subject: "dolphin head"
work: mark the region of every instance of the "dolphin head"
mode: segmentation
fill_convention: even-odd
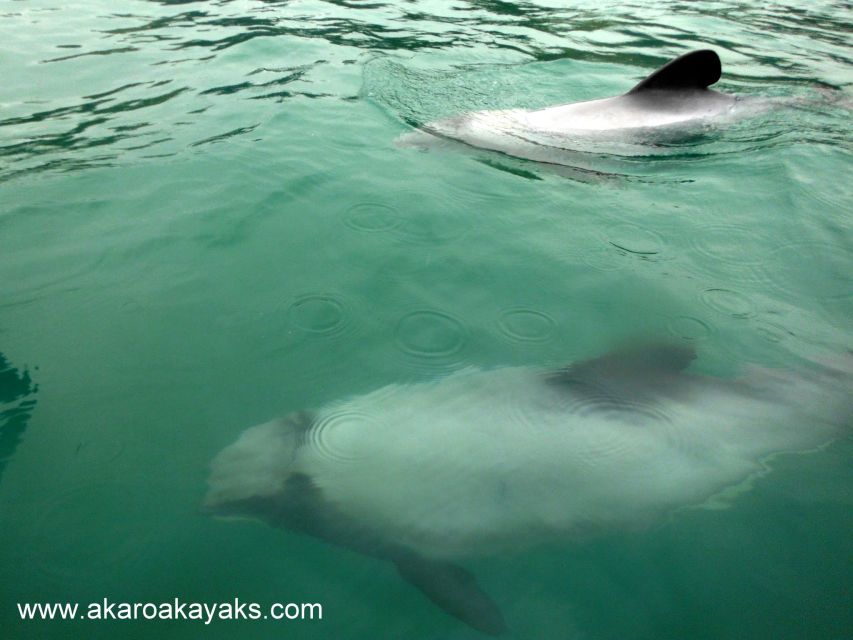
[[[252,427],[243,432],[236,441],[221,451],[211,462],[207,493],[201,505],[202,512],[212,515],[231,517],[256,517],[262,502],[274,499],[281,491],[290,472],[290,467],[297,445],[295,432],[283,418]]]

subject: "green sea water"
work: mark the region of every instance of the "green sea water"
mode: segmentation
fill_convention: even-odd
[[[644,2],[372,1],[0,0],[0,638],[479,638],[480,634],[441,612],[384,563],[259,523],[219,521],[199,514],[210,459],[252,424],[394,383],[432,380],[467,366],[562,366],[638,336],[658,336],[697,347],[697,371],[730,377],[747,364],[791,368],[853,348],[853,190],[851,177],[851,3]],[[504,612],[512,639],[849,638],[853,624],[853,443],[849,437],[818,451],[780,457],[731,500],[677,512],[666,522],[559,546],[465,562]],[[702,46],[717,49],[723,61],[722,91],[778,100],[778,108],[668,144],[590,151],[562,171],[476,150],[403,148],[394,139],[431,119],[475,109],[542,106],[618,94],[674,56]],[[320,602],[323,621],[21,621],[18,602],[229,602]]]

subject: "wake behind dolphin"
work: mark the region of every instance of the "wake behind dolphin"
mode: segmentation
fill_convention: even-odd
[[[604,531],[650,525],[683,506],[698,505],[763,469],[767,456],[780,452],[809,450],[841,435],[853,415],[853,358],[849,354],[836,365],[816,365],[799,374],[756,368],[736,380],[694,374],[688,368],[695,356],[691,349],[671,344],[651,344],[619,350],[557,370],[515,367],[486,370],[466,368],[440,380],[415,384],[395,384],[312,411],[303,411],[249,429],[213,460],[205,506],[212,514],[251,517],[394,563],[401,576],[445,611],[484,633],[497,635],[506,628],[499,607],[457,561],[471,555],[493,553],[548,541],[577,540]]]
[[[426,123],[418,131],[399,136],[398,143],[402,146],[430,147],[443,139],[461,142],[471,146],[543,163],[563,164],[561,152],[594,150],[604,141],[647,142],[697,129],[707,124],[757,112],[767,107],[768,101],[750,100],[710,89],[721,77],[721,62],[716,52],[707,49],[690,52],[674,59],[655,71],[623,95],[532,110],[510,109],[479,111]]]

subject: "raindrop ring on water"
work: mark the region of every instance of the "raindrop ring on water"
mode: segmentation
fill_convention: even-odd
[[[309,294],[296,299],[289,308],[289,316],[291,321],[295,326],[304,331],[316,334],[335,334],[345,326],[347,315],[345,307],[335,296],[328,294]]]
[[[662,254],[664,242],[660,235],[650,230],[631,224],[623,224],[612,229],[608,234],[607,240],[610,244],[619,249],[632,254],[647,257]]]
[[[351,411],[335,411],[320,418],[307,433],[307,437],[314,448],[325,459],[343,462],[353,461],[363,457],[358,451],[352,448],[352,443],[359,441],[360,437],[359,431],[363,431],[371,424],[371,418],[367,414]]]
[[[376,233],[389,231],[398,227],[401,223],[400,215],[396,209],[383,204],[366,202],[354,205],[347,210],[345,222],[348,227],[357,231]]]
[[[744,295],[732,290],[717,288],[703,290],[700,296],[701,300],[710,308],[722,314],[736,318],[745,319],[754,316],[753,306],[750,300]]]
[[[405,352],[416,357],[427,358],[447,357],[461,351],[466,341],[466,333],[462,324],[453,317],[442,312],[431,310],[418,310],[405,315],[397,324],[396,333],[397,344]]]
[[[678,316],[670,320],[669,325],[669,329],[672,334],[678,337],[688,340],[701,340],[706,338],[712,334],[712,327],[700,319],[688,316]]]
[[[502,334],[515,341],[532,342],[540,342],[549,340],[552,336],[556,323],[551,317],[542,312],[525,308],[514,308],[503,311],[500,315],[498,323]]]

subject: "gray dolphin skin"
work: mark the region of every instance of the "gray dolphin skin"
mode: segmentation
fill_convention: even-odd
[[[721,61],[715,50],[703,49],[685,54],[672,60],[647,77],[623,95],[533,110],[517,109],[492,110],[473,112],[425,124],[417,131],[401,135],[397,141],[400,146],[433,147],[441,139],[461,142],[471,146],[539,162],[559,163],[558,151],[565,150],[588,150],[590,144],[607,140],[653,141],[656,136],[669,136],[714,122],[751,114],[767,106],[768,101],[749,100],[708,89],[721,78]]]
[[[848,433],[853,412],[853,356],[847,354],[791,372],[753,366],[736,378],[719,378],[690,371],[696,354],[689,347],[663,342],[629,346],[555,370],[513,366],[486,370],[468,367],[441,379],[413,384],[396,384],[249,428],[213,459],[203,509],[212,515],[247,517],[395,564],[401,577],[448,614],[486,634],[499,635],[507,629],[500,608],[459,561],[469,556],[494,554],[538,544],[578,541],[600,532],[649,526],[680,509],[748,489],[751,477],[767,472],[768,458],[781,453],[812,450]]]

